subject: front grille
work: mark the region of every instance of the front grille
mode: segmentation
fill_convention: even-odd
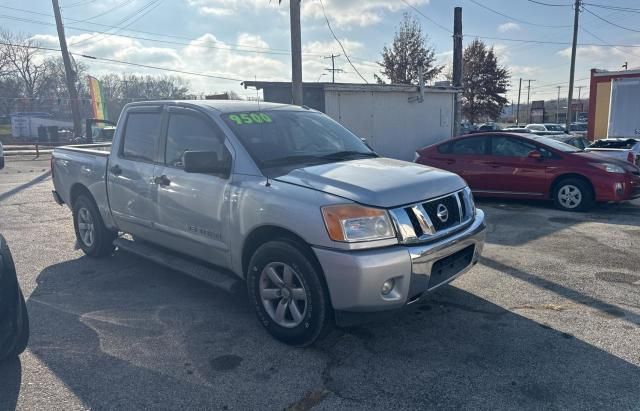
[[[449,228],[460,223],[460,217],[461,211],[458,206],[458,201],[455,194],[443,198],[423,203],[423,206],[431,221],[436,232]],[[443,210],[445,212],[439,216],[439,210]]]
[[[474,214],[473,200],[469,188],[465,189],[434,199],[390,210],[391,215],[398,231],[400,239],[403,243],[425,242],[446,236],[448,234],[457,230],[471,221]]]

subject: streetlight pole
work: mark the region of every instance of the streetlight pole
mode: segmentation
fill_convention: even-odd
[[[556,114],[556,123],[559,123],[559,112],[560,94],[561,86],[557,86],[558,92],[557,97]]]
[[[527,111],[528,109],[527,118],[527,122],[530,123],[531,123],[531,116],[530,97],[531,81],[535,82],[537,80],[528,79],[524,81],[526,81],[528,82],[527,91]]]
[[[522,84],[522,79],[521,77],[519,81],[518,98],[517,102],[516,121],[516,125],[519,125],[519,121],[520,105],[521,92]]]

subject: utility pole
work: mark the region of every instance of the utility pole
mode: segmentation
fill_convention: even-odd
[[[335,73],[338,72],[343,72],[343,70],[341,69],[336,69],[335,66],[335,58],[340,56],[340,54],[337,55],[331,54],[331,56],[327,56],[323,58],[326,59],[331,59],[331,63],[332,65],[331,69],[325,69],[326,71],[330,71],[332,74],[332,83],[335,83]]]
[[[519,119],[520,105],[521,93],[522,83],[522,79],[521,77],[519,81],[518,98],[517,106],[516,119],[516,125],[519,125]]]
[[[557,97],[556,114],[556,123],[559,123],[559,112],[560,94],[561,86],[557,86],[558,92]],[[567,129],[568,131],[568,128]]]
[[[290,19],[291,41],[292,67],[292,101],[294,105],[303,105],[302,67],[301,44],[300,6],[300,0],[290,0]]]
[[[453,46],[453,87],[455,88],[454,101],[454,124],[453,131],[455,136],[460,134],[461,121],[462,117],[461,99],[463,67],[462,54],[462,42],[463,38],[462,31],[462,7],[454,7],[454,23]]]
[[[531,118],[530,95],[531,84],[532,80],[534,82],[537,80],[528,79],[524,81],[526,81],[528,82],[527,93],[527,111],[528,109],[527,118],[527,123],[531,123]]]
[[[65,70],[67,87],[69,94],[74,126],[74,136],[78,137],[82,135],[82,128],[80,110],[77,90],[75,86],[76,74],[72,66],[67,46],[65,34],[58,0],[52,0],[58,35]]]
[[[581,0],[575,0],[574,11],[574,24],[573,37],[571,59],[570,78],[569,83],[567,111],[566,124],[566,130],[570,130],[571,117],[572,109],[573,93],[575,74],[575,65],[576,55],[577,41],[579,25],[579,19],[581,3]]]
[[[578,103],[581,104],[581,89],[585,87],[586,86],[578,86],[575,88],[578,88]],[[576,111],[575,121],[577,122],[578,120],[578,112]]]

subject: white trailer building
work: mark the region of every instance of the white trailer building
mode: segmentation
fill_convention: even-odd
[[[409,161],[413,160],[416,149],[450,138],[453,134],[454,98],[456,91],[450,87],[424,87],[421,93],[418,86],[403,85],[353,84],[341,83],[305,83],[303,86],[304,104],[325,113],[368,142],[379,154],[389,157]],[[264,100],[270,102],[291,103],[291,82],[276,82],[244,81],[244,87],[254,87],[263,91]]]

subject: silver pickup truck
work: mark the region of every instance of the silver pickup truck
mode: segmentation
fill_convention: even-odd
[[[111,146],[55,148],[52,161],[55,200],[72,208],[77,241],[86,254],[97,257],[110,255],[116,248],[131,252],[231,291],[244,282],[260,321],[275,338],[298,347],[311,344],[334,324],[352,322],[354,313],[372,313],[401,308],[442,285],[448,283],[475,265],[483,248],[485,229],[484,213],[476,208],[466,183],[455,174],[415,164],[380,157],[352,133],[322,113],[304,107],[250,102],[192,101],[160,101],[128,104],[121,115]]]

